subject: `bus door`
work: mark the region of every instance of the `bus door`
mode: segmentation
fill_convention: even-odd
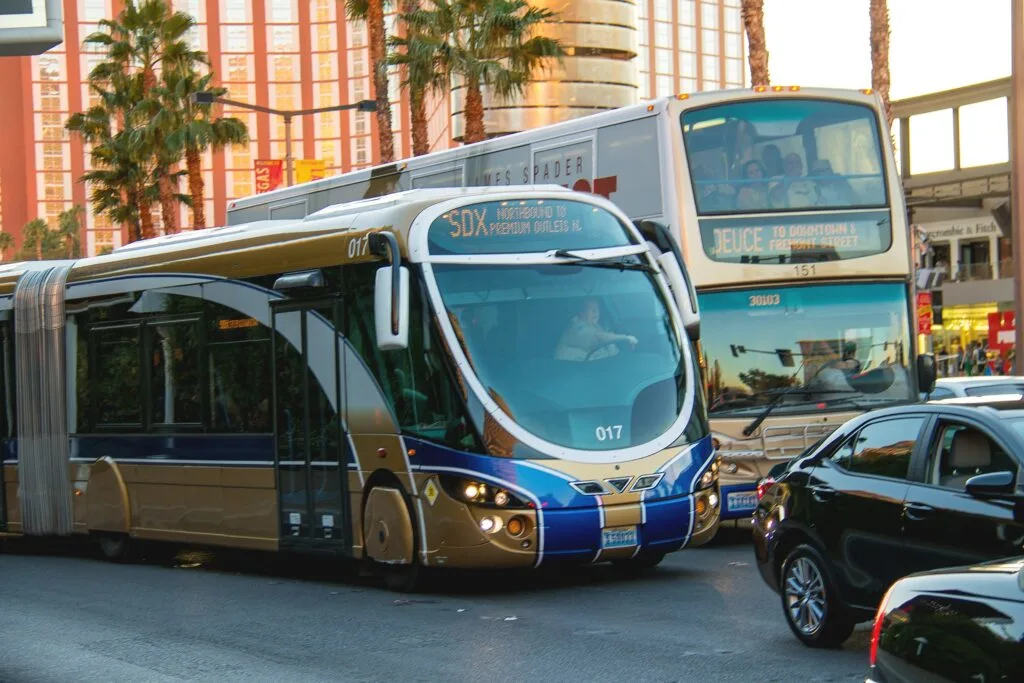
[[[272,305],[273,353],[275,436],[275,471],[278,494],[281,547],[333,550],[344,553],[351,548],[349,514],[345,505],[347,494],[346,439],[340,419],[342,389],[337,328],[340,312],[339,300],[331,298],[312,301],[285,300]]]

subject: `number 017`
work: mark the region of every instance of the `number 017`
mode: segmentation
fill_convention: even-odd
[[[598,441],[617,440],[621,439],[622,435],[622,425],[609,425],[607,426],[598,426],[595,430],[595,435]]]

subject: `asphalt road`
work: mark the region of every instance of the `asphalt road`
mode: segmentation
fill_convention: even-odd
[[[656,569],[637,578],[623,578],[607,566],[590,567],[555,576],[474,574],[442,577],[425,593],[406,596],[390,593],[347,565],[305,558],[277,560],[262,554],[182,552],[174,559],[156,557],[134,565],[114,565],[97,558],[88,547],[46,548],[18,543],[0,556],[0,683],[114,681],[297,681],[695,681],[863,681],[867,665],[868,625],[862,625],[841,651],[813,651],[799,644],[784,623],[777,597],[760,581],[746,536],[733,533],[711,546],[672,554]]]

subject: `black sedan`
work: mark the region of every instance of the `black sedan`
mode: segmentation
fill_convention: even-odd
[[[870,619],[887,589],[898,579],[914,572],[970,564],[1020,554],[1024,548],[1024,478],[1020,477],[1024,454],[1024,401],[1010,402],[994,399],[990,404],[960,405],[957,401],[909,405],[869,412],[848,422],[758,487],[760,499],[753,516],[754,546],[760,572],[771,588],[780,594],[785,617],[793,633],[809,647],[837,647],[849,637],[856,623]]]
[[[992,683],[1024,680],[1024,556],[1009,560],[917,574],[896,581],[879,606],[872,633],[868,683],[904,683],[928,681],[935,683],[984,681]]]

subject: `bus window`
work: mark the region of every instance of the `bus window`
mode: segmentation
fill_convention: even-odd
[[[198,320],[164,322],[147,326],[150,380],[149,384],[151,423],[155,426],[165,426],[187,424],[198,425],[201,421],[201,408],[199,328]]]
[[[139,401],[140,389],[140,360],[141,332],[139,324],[128,324],[111,327],[93,328],[91,335],[95,350],[95,371],[93,378],[96,419],[96,425],[110,427],[117,426],[138,428],[143,422],[142,407]]]
[[[269,413],[271,390],[271,356],[270,329],[257,321],[225,306],[206,301],[208,384],[209,426],[212,431],[220,433],[271,433],[273,429]],[[277,343],[287,344],[280,336]]]
[[[410,316],[408,349],[380,351],[375,344],[373,328],[373,286],[377,263],[345,268],[346,298],[345,333],[348,341],[359,354],[376,377],[395,413],[399,426],[408,433],[463,449],[480,450],[477,441],[464,418],[465,412],[454,388],[432,321],[432,316],[417,277],[410,278]]]
[[[864,105],[816,99],[786,99],[737,102],[687,111],[681,115],[685,146],[698,211],[701,215],[846,208],[879,208],[887,205],[878,120],[873,109]]]

